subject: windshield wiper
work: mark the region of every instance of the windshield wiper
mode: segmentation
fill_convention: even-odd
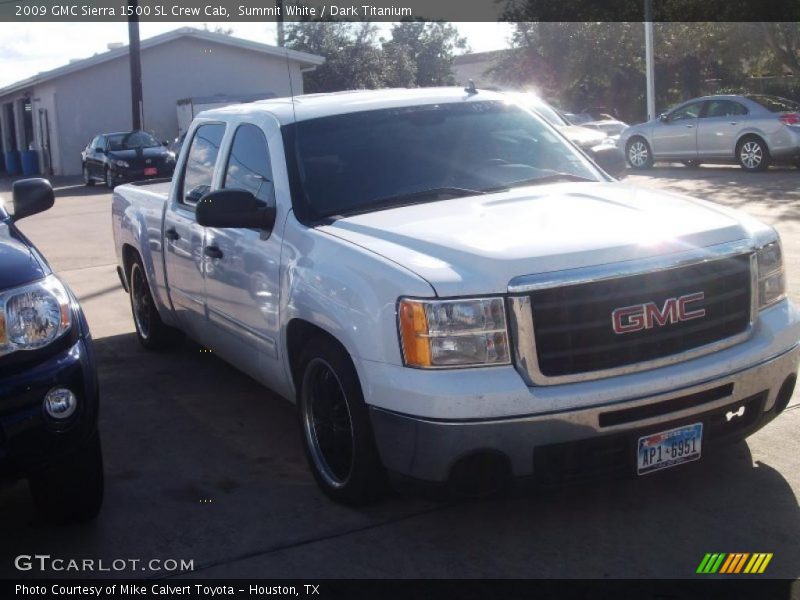
[[[482,195],[489,192],[481,190],[457,187],[436,187],[413,192],[384,197],[363,206],[356,207],[334,216],[341,217],[355,215],[391,208],[398,207],[427,202],[433,200],[443,200],[475,195]]]
[[[546,175],[514,181],[493,187],[484,189],[485,192],[494,192],[506,190],[516,187],[548,183],[559,181],[590,182],[596,182],[597,180],[569,173],[561,172],[555,172]]]

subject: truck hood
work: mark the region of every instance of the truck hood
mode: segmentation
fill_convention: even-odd
[[[338,219],[320,230],[369,250],[412,270],[431,284],[439,297],[507,292],[509,281],[517,276],[573,269],[673,253],[751,237],[750,229],[760,226],[757,221],[713,204],[615,182],[603,183],[568,183],[519,188],[503,193],[469,197],[392,209]]]
[[[12,226],[6,222],[0,221],[0,267],[0,291],[28,283],[42,278],[49,274],[49,270],[43,260],[24,237]]]

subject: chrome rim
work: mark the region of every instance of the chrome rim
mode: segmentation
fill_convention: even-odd
[[[649,156],[649,152],[645,143],[641,141],[636,141],[631,144],[629,148],[628,155],[630,163],[635,167],[642,167],[647,164]]]
[[[134,264],[131,273],[130,291],[133,310],[133,315],[137,330],[144,339],[148,339],[150,331],[150,319],[152,303],[152,299],[143,274],[138,264]]]
[[[344,391],[339,380],[331,366],[322,358],[315,358],[309,364],[304,374],[302,390],[302,407],[304,428],[313,462],[317,471],[329,486],[340,489],[348,482],[352,474],[355,450],[351,416]]]
[[[759,143],[754,141],[748,141],[742,147],[740,153],[740,158],[744,166],[751,169],[756,168],[761,165],[763,158],[763,150]]]

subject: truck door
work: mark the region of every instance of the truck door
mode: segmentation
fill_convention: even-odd
[[[212,348],[224,358],[255,377],[266,382],[282,373],[279,366],[277,344],[279,332],[279,270],[281,243],[281,232],[277,224],[283,222],[285,212],[278,209],[275,231],[269,232],[252,229],[206,229],[206,298],[210,331],[212,335]],[[260,200],[272,206],[276,204],[268,141],[261,127],[248,123],[241,123],[235,129],[219,187],[247,190]],[[278,137],[277,125],[273,133]]]
[[[195,339],[205,343],[207,331],[205,308],[205,263],[203,255],[204,228],[196,223],[195,208],[201,197],[212,188],[215,168],[226,126],[220,123],[207,123],[199,126],[192,137],[187,157],[180,173],[176,174],[176,179],[164,219],[165,266],[170,297],[182,328]]]

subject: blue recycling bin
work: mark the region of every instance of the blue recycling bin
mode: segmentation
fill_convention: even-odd
[[[19,152],[15,150],[5,152],[5,159],[6,171],[8,175],[17,175],[21,173],[21,165]]]
[[[21,163],[23,175],[27,177],[33,176],[39,174],[39,165],[38,152],[34,150],[28,150],[21,153]]]

